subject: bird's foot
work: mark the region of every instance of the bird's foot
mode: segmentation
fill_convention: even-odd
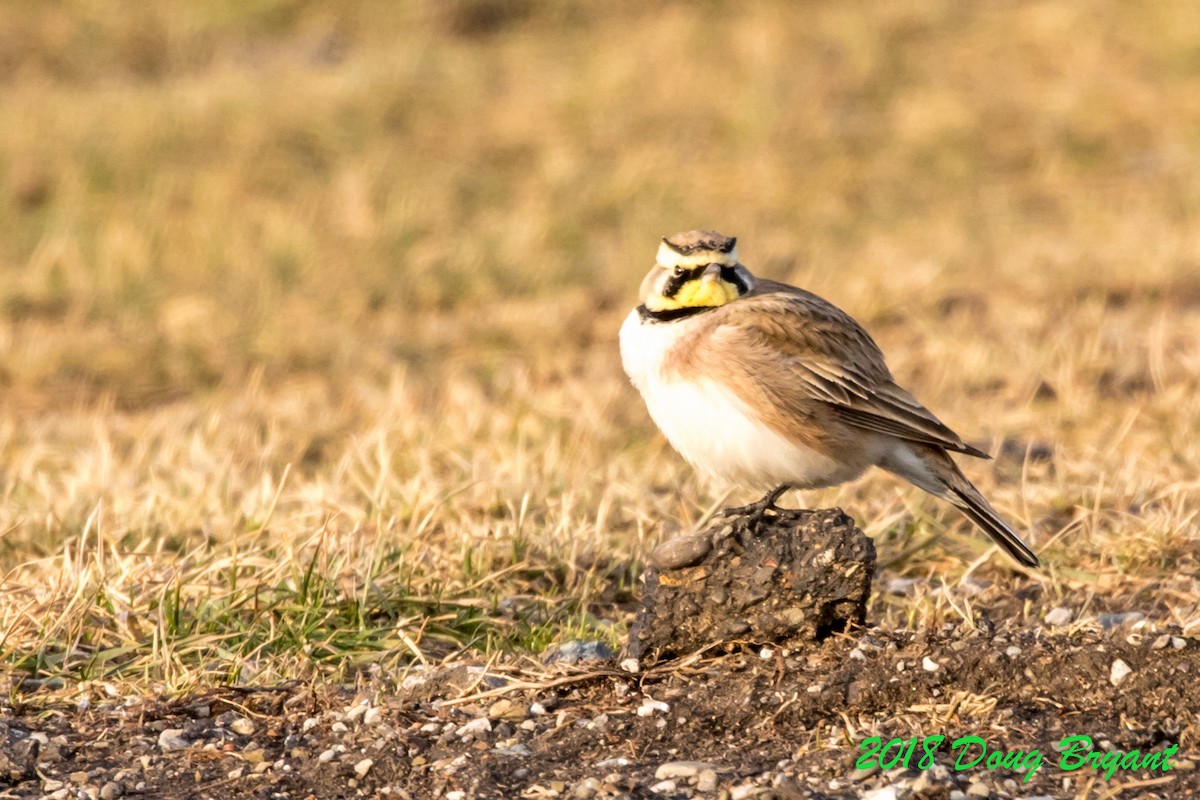
[[[777,512],[781,510],[775,504],[778,499],[792,487],[785,484],[773,490],[758,501],[744,506],[726,509],[721,512],[720,516],[725,517],[743,516],[749,518],[748,530],[756,533],[764,517],[771,512]]]

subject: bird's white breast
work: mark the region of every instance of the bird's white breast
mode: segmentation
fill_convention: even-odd
[[[625,321],[620,336],[622,359],[625,369],[643,397],[650,414],[671,445],[698,470],[720,481],[750,488],[766,489],[787,483],[800,488],[817,488],[851,479],[862,471],[862,466],[855,468],[791,441],[764,423],[734,391],[713,376],[680,375],[663,367],[670,350],[696,329],[685,320],[669,323],[643,322],[635,310]]]

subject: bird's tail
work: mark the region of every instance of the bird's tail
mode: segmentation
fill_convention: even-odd
[[[913,443],[905,443],[897,446],[896,451],[880,465],[928,492],[949,501],[974,523],[983,530],[1015,560],[1026,567],[1038,567],[1040,563],[1036,555],[961,472],[948,454],[939,448]]]

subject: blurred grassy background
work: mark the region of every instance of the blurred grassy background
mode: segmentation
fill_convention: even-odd
[[[1046,2],[562,3],[551,0],[440,0],[346,3],[68,0],[0,4],[0,448],[3,457],[1,654],[37,670],[101,664],[179,684],[248,667],[292,675],[321,642],[330,660],[443,653],[435,628],[459,645],[534,649],[574,631],[619,638],[621,619],[610,607],[627,594],[646,544],[716,500],[663,445],[619,369],[615,334],[662,234],[703,226],[736,235],[751,269],[806,286],[848,309],[876,335],[904,383],[964,435],[1008,455],[970,473],[1048,552],[1047,597],[1103,589],[1191,622],[1195,617],[1200,401],[1200,12],[1196,3]],[[881,479],[805,498],[847,506],[902,574],[960,576],[983,545],[952,515]],[[906,622],[950,612],[927,592],[886,613]],[[910,553],[948,525],[963,534]],[[500,605],[521,596],[536,613]]]

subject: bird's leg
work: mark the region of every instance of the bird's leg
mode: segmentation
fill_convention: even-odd
[[[745,506],[726,509],[721,512],[721,516],[750,516],[750,528],[755,531],[768,511],[779,510],[775,504],[778,499],[792,487],[788,484],[784,484],[767,493],[761,500]]]

